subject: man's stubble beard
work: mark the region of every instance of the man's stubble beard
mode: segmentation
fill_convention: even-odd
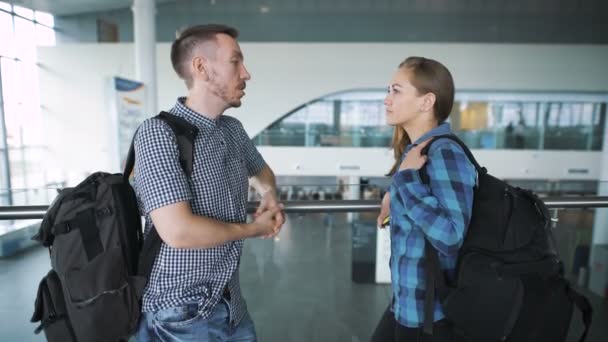
[[[209,75],[209,82],[211,86],[211,92],[215,95],[224,100],[230,107],[237,108],[241,106],[241,100],[239,99],[231,100],[228,95],[229,94],[228,87],[225,85],[220,84],[217,80],[217,74],[215,70],[211,68],[211,72]]]

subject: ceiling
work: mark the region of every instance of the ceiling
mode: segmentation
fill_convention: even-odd
[[[608,1],[604,0],[155,0],[159,4],[177,3],[175,5],[186,6],[196,4],[197,8],[203,5],[211,10],[229,13],[241,13],[248,12],[255,13],[271,11],[275,13],[314,13],[325,14],[356,13],[424,13],[446,14],[450,13],[491,14],[495,15],[501,13],[513,15],[545,14],[562,15],[571,15],[597,13],[605,13],[608,17]],[[51,13],[55,15],[71,15],[128,8],[132,4],[133,0],[0,0]]]
[[[86,13],[108,11],[108,10],[121,9],[130,7],[133,1],[131,0],[0,0],[1,1],[12,3],[15,5],[19,5],[37,10],[48,12],[55,15],[72,15]],[[163,3],[179,1],[180,0],[157,0],[156,3]]]

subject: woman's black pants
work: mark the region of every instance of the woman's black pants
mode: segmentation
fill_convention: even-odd
[[[373,334],[370,342],[457,342],[453,337],[452,329],[450,325],[447,321],[443,320],[434,323],[433,330],[433,335],[428,335],[423,332],[423,328],[412,328],[406,327],[400,324],[395,320],[394,316],[389,307],[384,313]]]

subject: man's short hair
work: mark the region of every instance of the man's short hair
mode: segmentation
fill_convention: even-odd
[[[198,25],[187,28],[178,33],[176,40],[172,43],[171,50],[171,59],[173,67],[178,76],[186,81],[189,88],[191,84],[190,76],[188,73],[187,64],[191,59],[193,51],[199,44],[216,39],[216,35],[221,33],[226,34],[235,39],[238,37],[239,33],[235,28],[229,26],[218,24],[208,24],[204,25]]]

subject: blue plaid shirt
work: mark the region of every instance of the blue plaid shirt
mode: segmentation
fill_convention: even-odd
[[[455,270],[457,253],[462,244],[465,232],[470,220],[473,200],[473,194],[477,176],[475,169],[460,146],[451,140],[438,138],[432,145],[428,152],[428,159],[425,167],[430,180],[428,185],[422,182],[418,170],[407,170],[399,171],[393,176],[390,188],[391,242],[391,256],[390,261],[393,296],[392,310],[398,323],[407,327],[421,327],[424,322],[425,272],[424,262],[425,236],[438,252],[441,267],[447,271],[448,277],[452,277]],[[450,124],[444,123],[425,134],[412,144],[407,146],[403,158],[416,145],[432,137],[451,133]],[[439,301],[435,302],[434,320],[438,321],[444,317]]]

